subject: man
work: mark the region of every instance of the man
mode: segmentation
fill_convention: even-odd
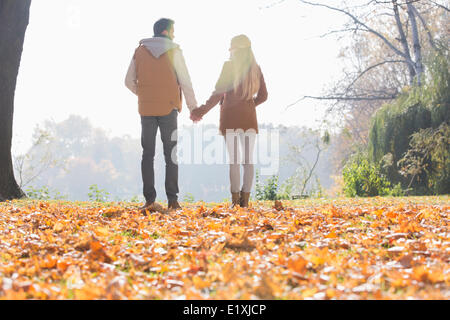
[[[143,152],[141,167],[143,183],[143,191],[146,202],[142,209],[152,211],[162,207],[155,203],[156,195],[154,184],[154,163],[156,136],[159,127],[163,146],[166,168],[165,186],[169,210],[181,208],[178,202],[178,166],[176,153],[177,141],[177,117],[182,108],[182,100],[181,91],[184,95],[188,107],[191,112],[197,107],[197,103],[183,55],[179,45],[173,42],[174,36],[174,20],[162,18],[154,24],[154,37],[142,40],[132,59],[126,76],[125,83],[130,90],[137,95],[142,128],[141,141]],[[191,114],[191,118],[194,122],[200,120]]]

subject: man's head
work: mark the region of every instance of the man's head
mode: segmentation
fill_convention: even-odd
[[[162,36],[160,35],[166,36],[173,40],[174,36],[174,21],[170,19],[165,18],[161,18],[154,24],[153,28],[154,32],[154,36]]]

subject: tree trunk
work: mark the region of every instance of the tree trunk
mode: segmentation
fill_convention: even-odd
[[[404,31],[402,22],[401,21],[397,0],[393,0],[392,3],[393,3],[393,7],[394,15],[398,30],[400,38],[399,38],[403,48],[403,53],[405,54],[406,58],[406,63],[408,67],[410,80],[410,84],[412,85],[416,76],[416,71],[415,66],[412,60],[409,47],[408,44],[406,35]]]
[[[421,87],[421,78],[424,70],[423,66],[422,57],[422,49],[420,44],[419,33],[413,5],[412,3],[408,3],[407,8],[409,19],[411,23],[412,35],[413,43],[413,47],[415,58],[415,65],[417,80],[417,84]]]
[[[0,201],[23,197],[25,195],[22,190],[18,186],[14,176],[11,153],[12,132],[15,90],[18,72],[22,53],[25,34],[29,19],[29,12],[31,0],[0,0]]]

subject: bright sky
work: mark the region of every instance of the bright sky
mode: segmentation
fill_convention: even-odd
[[[275,0],[151,0],[40,0],[32,2],[31,10],[17,86],[15,105],[13,151],[28,146],[34,126],[49,118],[58,121],[66,120],[70,114],[77,114],[90,119],[94,126],[106,129],[111,135],[118,136],[128,134],[134,137],[140,137],[140,121],[137,111],[137,99],[124,85],[124,79],[130,60],[139,40],[153,36],[153,23],[163,16],[175,20],[175,42],[181,45],[199,104],[204,103],[212,91],[224,61],[228,59],[228,50],[231,37],[244,33],[251,39],[255,56],[263,71],[269,92],[269,100],[258,108],[258,119],[260,123],[315,126],[322,115],[324,107],[314,101],[305,101],[285,111],[286,107],[304,94],[317,95],[338,76],[340,69],[337,58],[340,46],[334,38],[320,38],[319,35],[338,27],[345,21],[344,17],[323,9],[307,7],[294,0],[279,1]],[[219,111],[218,106],[204,117],[203,123],[218,123]],[[185,104],[179,119],[179,126],[191,124]]]

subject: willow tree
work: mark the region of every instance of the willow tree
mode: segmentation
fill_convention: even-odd
[[[31,0],[0,0],[0,201],[23,197],[24,193],[19,187],[15,179],[12,162],[11,150],[14,105],[14,99],[17,77],[21,59],[25,34],[29,19],[29,13]]]

